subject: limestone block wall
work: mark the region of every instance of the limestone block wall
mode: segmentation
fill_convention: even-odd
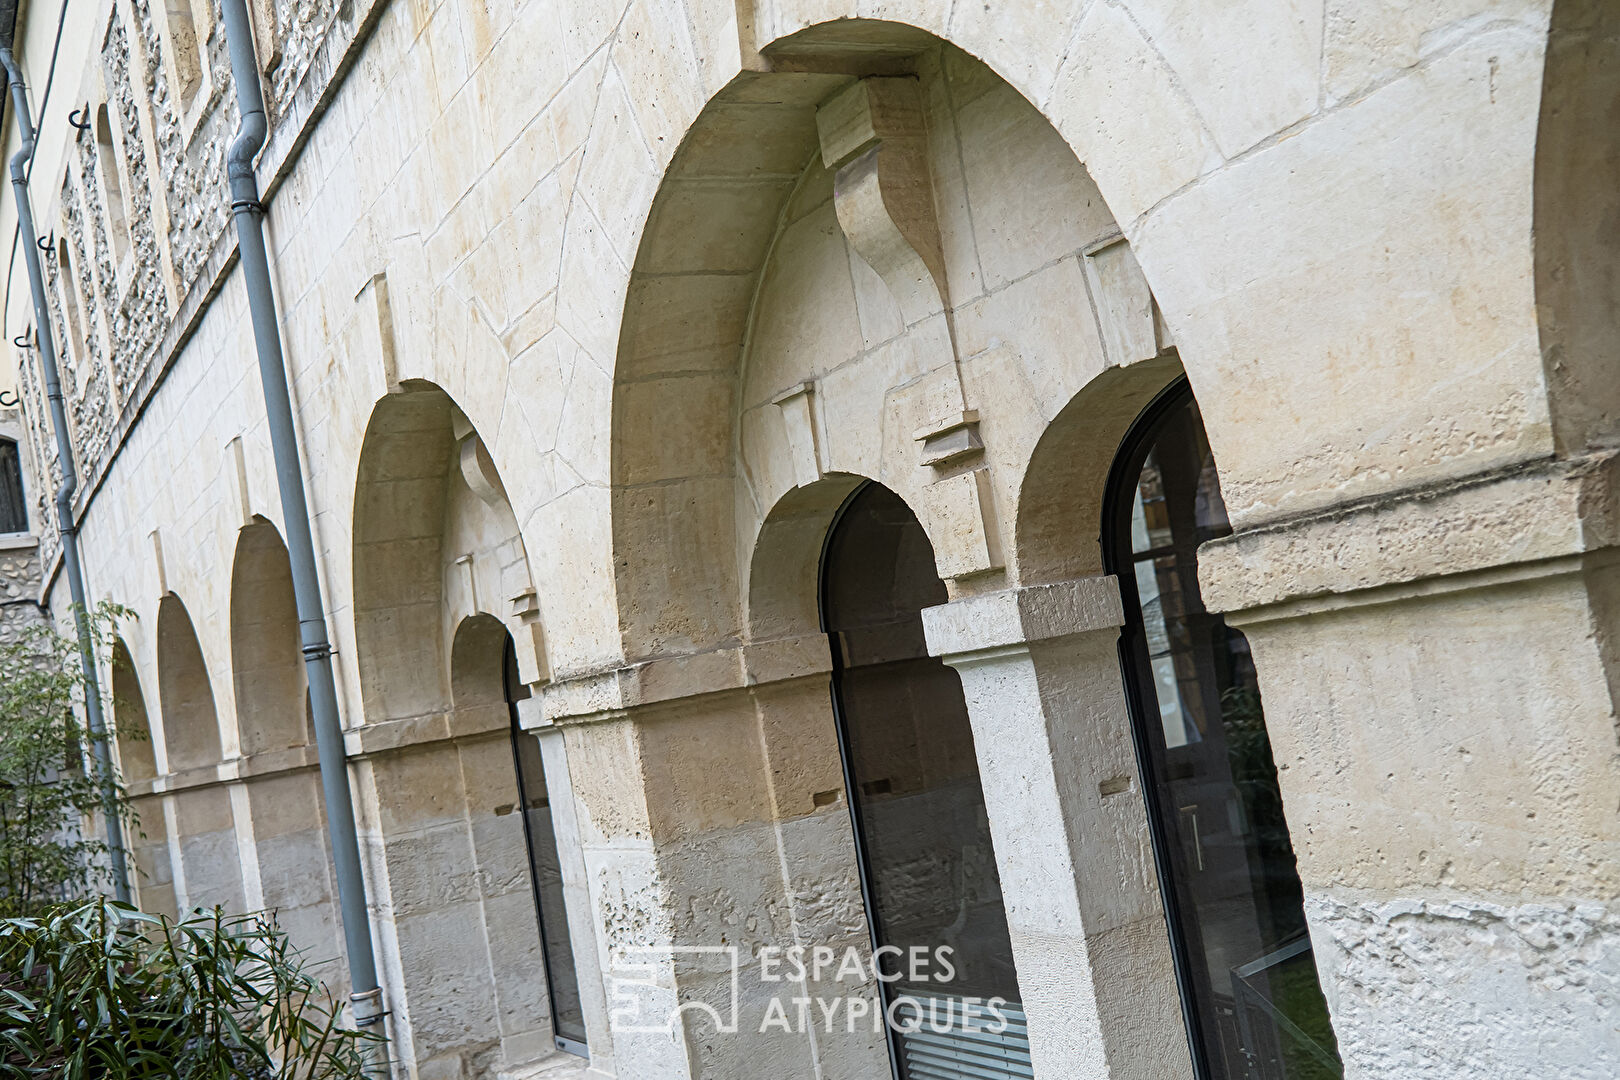
[[[446,958],[431,914],[475,895],[449,889],[403,917],[392,888],[408,861],[385,822],[389,774],[417,755],[458,795],[433,827],[473,832],[487,769],[450,767],[494,739],[454,703],[451,655],[460,620],[483,611],[520,636],[520,663],[578,811],[576,950],[604,969],[618,943],[862,937],[826,705],[815,583],[820,537],[858,477],[890,484],[927,527],[954,601],[993,601],[1098,575],[1097,508],[1118,437],[1154,392],[1185,370],[1202,409],[1237,535],[1204,555],[1204,591],[1252,640],[1325,979],[1349,1076],[1607,1076],[1615,1067],[1613,817],[1612,421],[1606,250],[1607,126],[1612,15],[1577,0],[1394,5],[1357,0],[1204,7],[1124,0],[1041,7],[795,0],[370,4],[258,7],[274,130],[261,166],[282,324],[370,859],[368,870],[400,1046],[429,1048],[409,1069],[488,1070],[476,1051],[533,1035],[534,999],[461,1013],[423,1000],[412,976],[502,939],[506,886],[477,891],[483,926]],[[131,0],[76,11],[61,64],[86,82],[53,98],[36,173],[36,214],[58,234],[49,279],[86,483],[79,502],[91,591],[137,609],[129,644],[153,713],[154,768],[178,895],[205,845],[232,835],[243,903],[280,895],[320,934],[333,928],[315,810],[280,819],[257,800],[313,802],[306,756],[257,783],[244,743],[231,583],[240,530],[280,521],[239,274],[232,269],[219,164],[234,120],[217,30],[195,10],[204,78],[187,84],[163,13]],[[1041,798],[1064,836],[1104,812],[1106,851],[1070,841],[1067,899],[1009,895],[1021,928],[1096,952],[1087,979],[1165,970],[1140,817],[1070,788],[1074,765],[1050,789],[986,785],[1003,882],[1047,880],[998,793]],[[1117,750],[1119,691],[1106,644],[1087,639],[1084,664],[1062,644],[1031,649],[1016,715],[975,716],[975,728],[1035,738],[1080,729]],[[592,1060],[630,1075],[746,1075],[757,1048],[788,1075],[834,1075],[872,1062],[873,1045],[608,1037],[598,1014]],[[207,782],[173,778],[157,622],[165,596],[188,611],[219,734]],[[1045,1059],[1149,1076],[1121,1033],[1148,989],[1101,993],[1090,1013],[1046,1012],[1079,1033]],[[98,105],[104,89],[132,251],[119,258],[96,133],[66,126],[60,101]],[[17,367],[45,497],[52,465],[31,353]],[[54,27],[30,18],[21,32],[30,81],[43,86]],[[1082,887],[1095,863],[1136,884],[1129,903],[1111,909]],[[472,485],[451,487],[464,447],[504,511],[492,526]],[[1063,757],[1062,739],[980,759],[981,772]],[[659,993],[698,995],[713,972],[670,965]],[[6,318],[13,336],[31,322],[17,263]],[[419,407],[434,413],[432,430],[375,424]],[[1177,1046],[1173,1013],[1137,1045]],[[1022,624],[1002,645],[1063,638]],[[432,453],[369,456],[388,442]]]

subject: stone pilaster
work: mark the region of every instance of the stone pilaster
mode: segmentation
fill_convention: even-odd
[[[1620,1031],[1613,1022],[1620,995],[1620,751],[1615,720],[1617,599],[1615,458],[1595,457],[1534,463],[1239,532],[1201,550],[1200,575],[1205,600],[1248,636],[1254,655],[1319,965],[1349,1078],[1420,1075],[1448,1080],[1509,1076],[1597,1079],[1620,1071]]]
[[[1090,578],[957,600],[923,612],[930,651],[959,671],[966,696],[1037,1074],[1050,1077],[1106,1077],[1112,1080],[1174,1080],[1192,1075],[1137,772],[1129,718],[1120,682],[1117,643],[1122,616],[1117,588],[1112,578]]]

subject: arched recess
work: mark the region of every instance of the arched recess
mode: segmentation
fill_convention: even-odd
[[[239,533],[233,565],[230,608],[233,685],[242,754],[246,755],[289,749],[311,742],[306,672],[301,653],[296,605],[288,553],[274,525],[258,516]]]
[[[222,760],[222,744],[211,683],[202,652],[189,614],[177,594],[169,593],[160,601],[157,625],[158,681],[168,772],[177,772],[216,765]]]
[[[151,783],[157,774],[150,723],[132,653],[122,638],[115,636],[111,651],[113,719],[121,774],[130,791],[135,821],[129,835],[135,879],[133,883],[139,907],[144,911],[174,918],[178,913],[162,796],[150,794]]]
[[[160,601],[157,628],[159,694],[167,773],[180,775],[171,795],[164,799],[165,824],[178,904],[183,909],[223,906],[227,911],[242,911],[246,904],[235,811],[230,791],[208,771],[222,762],[222,742],[209,675],[190,616],[180,598],[171,592]]]
[[[1557,448],[1562,455],[1620,443],[1620,383],[1612,349],[1620,329],[1620,189],[1613,178],[1620,173],[1620,6],[1600,0],[1559,0],[1553,7],[1546,54],[1534,176],[1534,234],[1537,317]]]
[[[376,403],[362,448],[355,495],[353,568],[356,651],[365,715],[361,738],[379,740],[360,766],[361,798],[374,805],[385,901],[398,946],[383,958],[391,1007],[408,1020],[399,1054],[419,1071],[448,1070],[477,1058],[496,1071],[521,1069],[554,1049],[544,965],[514,763],[505,658],[512,643],[514,694],[527,698],[529,685],[543,681],[546,661],[527,555],[503,482],[477,430],[443,390],[427,382],[411,382]]]
[[[135,784],[153,779],[157,774],[150,724],[133,657],[122,637],[115,637],[111,653],[113,710],[120,766],[126,784]]]
[[[1108,466],[1121,441],[1144,407],[1182,373],[1178,358],[1172,353],[1143,363],[1108,370],[1078,393],[1049,424],[1034,448],[1020,488],[1015,527],[1021,585],[1056,583],[1102,572],[1102,553],[1098,544]]]
[[[827,539],[821,570],[821,612],[833,654],[833,692],[853,827],[859,842],[863,894],[877,948],[913,956],[950,950],[950,971],[889,962],[882,991],[886,1014],[906,1017],[908,1007],[929,1016],[927,1032],[897,1031],[890,1036],[899,1076],[928,1076],[945,1060],[964,1076],[1012,1079],[1031,1075],[1029,1036],[968,710],[959,675],[928,651],[921,611],[946,602],[946,588],[935,572],[935,553],[914,514],[901,498],[880,484],[867,483],[846,499]],[[994,1020],[979,1007],[996,999],[1008,1030],[991,1031]]]
[[[1112,369],[1175,368],[1142,271],[1087,170],[1040,111],[985,65],[928,33],[890,23],[852,20],[811,28],[766,48],[774,70],[742,74],[706,106],[674,155],[651,211],[632,270],[617,354],[611,447],[614,563],[624,655],[632,663],[701,652],[721,655],[688,665],[647,663],[645,686],[664,670],[700,671],[679,689],[690,697],[634,718],[649,769],[645,797],[679,941],[735,935],[752,913],[719,916],[701,895],[683,896],[689,865],[760,903],[744,943],[870,947],[829,690],[831,661],[817,596],[822,549],[843,500],[868,477],[905,501],[934,551],[935,600],[997,593],[1020,580],[1013,526],[1020,478],[1039,435],[1085,385]],[[806,1054],[838,1056],[851,1076],[882,1072],[883,1041],[819,1038]],[[1027,956],[1051,964],[1052,909],[1046,895],[1026,896]],[[1047,1029],[1077,1044],[1075,996],[1066,984],[1046,1000]],[[698,1050],[716,1076],[767,1052],[763,1042]],[[690,792],[715,790],[723,778],[727,815],[713,815]],[[739,672],[746,692],[726,697],[719,673]],[[786,871],[767,882],[753,868],[774,863]],[[1053,1075],[1074,1072],[1061,1057],[1047,1057]],[[701,979],[677,970],[682,993]],[[853,109],[857,136],[841,139]],[[1042,725],[1020,716],[1020,736]]]
[[[777,70],[742,74],[706,105],[671,161],[643,232],[629,284],[615,370],[612,449],[613,543],[623,646],[627,660],[732,648],[748,638],[746,604],[752,549],[766,511],[791,490],[840,473],[875,477],[911,502],[940,552],[942,575],[971,589],[990,589],[1018,573],[1010,526],[1022,466],[1045,424],[1098,372],[1159,355],[1169,340],[1142,275],[1101,195],[1070,147],[1038,110],[983,64],[927,32],[893,23],[853,20],[808,29],[767,47]],[[864,217],[870,208],[835,196],[835,174],[853,168],[834,135],[823,137],[858,85],[901,84],[921,119],[870,144],[897,155],[913,186],[906,197],[886,188],[879,204],[900,217],[885,224]],[[898,258],[882,237],[903,237]],[[910,198],[915,221],[893,207]]]

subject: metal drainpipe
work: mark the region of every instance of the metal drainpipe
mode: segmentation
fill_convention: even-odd
[[[64,571],[69,583],[83,678],[87,730],[102,779],[103,813],[116,900],[127,904],[131,900],[121,815],[118,807],[112,758],[106,732],[77,539],[78,531],[72,504],[78,484],[60,384],[54,340],[29,197],[27,170],[35,148],[35,132],[29,112],[23,76],[9,46],[0,47],[0,64],[4,65],[21,144],[10,160],[10,174],[16,202],[24,256],[35,314],[36,336],[56,448],[63,479],[54,500],[62,546]]]
[[[267,122],[246,0],[222,0],[222,15],[241,122],[227,156],[231,205],[238,236],[239,265],[245,280],[282,508],[308,682],[335,875],[352,986],[351,1003],[357,1024],[382,1030],[383,1011],[370,926],[329,644],[292,410],[262,224],[264,213],[253,164],[267,134]],[[386,1049],[379,1040],[368,1054],[368,1072],[375,1075],[386,1069]]]

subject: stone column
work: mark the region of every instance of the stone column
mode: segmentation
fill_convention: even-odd
[[[1315,949],[1347,1076],[1482,1080],[1504,1076],[1580,1080],[1620,1076],[1620,754],[1615,698],[1620,682],[1620,574],[1617,569],[1620,509],[1612,454],[1540,463],[1243,531],[1201,549],[1200,580],[1206,603],[1246,633],[1253,651]]]
[[[968,706],[1037,1075],[1052,1080],[1075,1077],[1121,1080],[1187,1080],[1192,1074],[1117,655],[1118,628],[1122,621],[1118,589],[1112,578],[1087,578],[1053,585],[1022,588],[947,603],[922,612],[930,650],[960,673]]]

